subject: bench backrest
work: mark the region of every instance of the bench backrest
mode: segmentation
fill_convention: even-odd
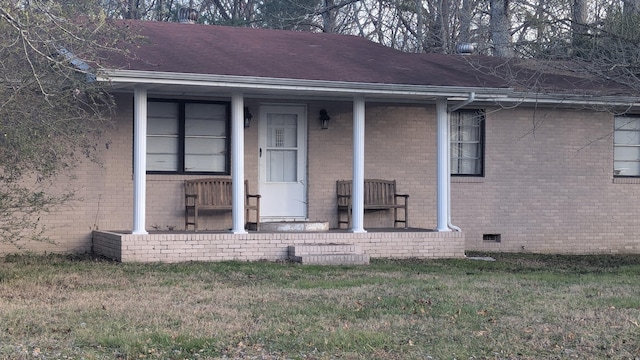
[[[364,205],[391,205],[395,204],[396,184],[396,180],[364,179]],[[338,206],[347,206],[351,201],[352,180],[338,180],[337,184]]]
[[[184,180],[185,190],[185,195],[197,195],[198,205],[205,206],[221,207],[222,208],[232,206],[232,178],[205,178],[201,179]],[[248,186],[248,181],[245,179],[245,195],[247,194]]]

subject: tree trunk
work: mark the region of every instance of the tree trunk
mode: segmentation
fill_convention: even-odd
[[[512,47],[511,40],[509,14],[508,10],[509,4],[508,0],[490,0],[490,23],[491,39],[493,43],[493,48],[494,56],[503,57],[513,57],[514,53]]]
[[[135,19],[137,20],[141,18],[140,9],[140,1],[138,0],[129,0],[128,3],[128,7],[126,17],[128,19]]]
[[[416,51],[418,53],[422,53],[424,50],[424,20],[422,0],[416,0],[416,14],[417,18],[416,25],[416,31],[417,37],[416,46],[417,44]]]
[[[623,11],[624,15],[639,15],[640,13],[640,0],[623,0]]]
[[[335,33],[335,7],[334,0],[324,0],[324,10],[321,14],[323,22],[323,32],[328,33]]]
[[[471,35],[470,28],[472,16],[471,0],[462,0],[462,7],[459,19],[459,27],[458,44],[465,44],[471,42]]]
[[[571,9],[572,13],[571,34],[572,48],[570,53],[578,55],[582,54],[586,50],[584,42],[587,35],[588,7],[588,0],[573,0]]]

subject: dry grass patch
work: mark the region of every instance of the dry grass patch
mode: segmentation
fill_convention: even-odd
[[[550,256],[493,254],[497,262],[461,260],[377,260],[367,267],[319,267],[271,263],[122,264],[86,257],[42,256],[13,256],[0,260],[0,359],[54,359],[73,358],[96,359],[212,359],[216,358],[287,359],[439,359],[640,358],[640,256]]]

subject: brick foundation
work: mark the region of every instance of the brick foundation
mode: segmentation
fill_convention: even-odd
[[[373,258],[387,257],[392,258],[464,258],[464,233],[456,232],[407,231],[399,232],[386,231],[382,232],[353,233],[343,232],[303,233],[250,233],[246,234],[214,233],[169,233],[141,235],[126,234],[106,231],[93,231],[93,249],[94,253],[124,262],[174,262],[197,261],[224,261],[229,260],[252,261],[262,260],[275,261],[288,259],[288,246],[302,244],[315,244],[346,243],[359,245],[366,254]]]

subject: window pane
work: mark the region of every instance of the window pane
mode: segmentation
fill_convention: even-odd
[[[451,114],[450,121],[450,165],[452,174],[467,175],[482,175],[482,168],[483,156],[482,150],[483,148],[482,129],[484,117],[484,113],[479,111],[460,111]]]
[[[149,136],[147,143],[147,155],[160,155],[177,159],[178,148],[177,137],[163,136]]]
[[[615,118],[614,141],[614,176],[640,176],[640,117],[619,116]]]
[[[177,157],[171,157],[164,154],[151,154],[147,153],[147,171],[176,171],[178,166],[177,161]]]
[[[166,102],[149,102],[148,105],[147,114],[149,121],[148,128],[151,128],[152,122],[156,122],[152,125],[158,125],[161,119],[169,119],[174,120],[164,124],[168,126],[168,131],[172,131],[177,134],[178,127],[176,121],[178,117],[178,104],[174,103]]]
[[[186,104],[185,109],[185,135],[188,136],[192,135],[207,136],[226,137],[226,106],[219,104]]]
[[[202,155],[212,154],[217,155],[224,155],[226,151],[225,147],[226,143],[225,139],[213,139],[206,137],[188,137],[185,142],[185,154]]]
[[[477,163],[475,160],[467,159],[461,159],[458,164],[459,168],[459,173],[464,174],[472,174],[476,173],[477,169],[476,170]]]
[[[477,143],[462,143],[464,144],[459,144],[460,154],[459,156],[463,158],[469,158],[474,160],[478,159],[479,153],[479,144]]]
[[[614,175],[625,176],[640,176],[640,162],[634,161],[635,162],[615,161],[614,164]]]
[[[640,147],[626,147],[614,147],[614,159],[617,161],[638,161],[640,158]]]
[[[223,171],[226,167],[226,159],[224,155],[189,155],[185,157],[185,171],[189,171],[194,172],[198,171],[202,172],[219,171]]]
[[[623,116],[618,116],[615,120],[615,130],[630,130],[639,131],[640,129],[640,118]]]
[[[223,172],[226,167],[226,162],[224,161],[226,152],[226,139],[213,139],[209,137],[193,137],[185,139],[185,171],[200,171]]]
[[[616,144],[631,144],[635,145],[640,144],[640,131],[636,130],[633,131],[629,130],[615,130],[614,140]]]
[[[473,126],[469,127],[460,127],[459,130],[458,140],[461,141],[473,141],[477,142],[479,140],[480,128],[477,126]]]
[[[226,109],[225,105],[219,104],[185,104],[185,171],[218,172],[226,172],[226,148],[227,128]]]
[[[452,142],[450,150],[450,155],[452,159],[456,159],[460,157],[461,155],[462,150],[461,149],[461,145],[457,143],[454,143]]]
[[[209,119],[216,118],[222,120],[226,119],[226,106],[223,104],[207,104],[187,103],[185,107],[185,117],[192,119]]]
[[[147,145],[147,170],[151,171],[190,172],[218,172],[227,173],[228,155],[228,123],[227,106],[223,104],[188,103],[179,101],[171,102],[149,101],[148,106]]]
[[[148,117],[147,124],[147,170],[152,171],[178,171],[178,166],[179,143],[178,139],[179,133],[178,118],[178,104],[161,102],[149,102],[147,112]]]

